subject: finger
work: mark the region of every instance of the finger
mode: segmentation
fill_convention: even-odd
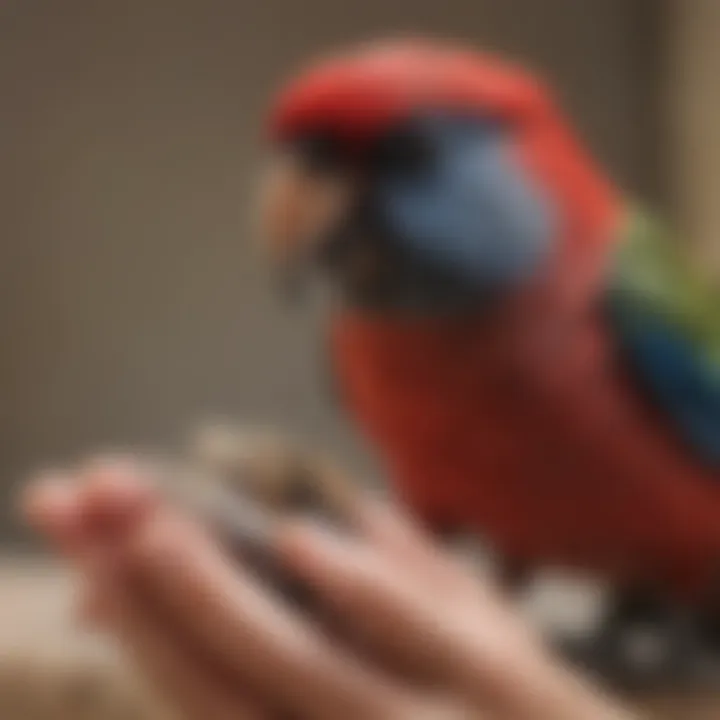
[[[385,653],[396,664],[417,677],[427,678],[438,686],[453,689],[462,697],[469,698],[489,713],[489,717],[534,717],[544,701],[547,708],[579,708],[584,693],[587,707],[588,693],[550,658],[525,625],[503,604],[470,583],[471,592],[463,592],[455,599],[437,601],[432,592],[419,593],[415,586],[372,548],[307,526],[297,527],[281,540],[284,559],[332,606],[359,628],[379,652]],[[566,717],[555,712],[551,717]]]
[[[318,632],[264,590],[256,580],[240,571],[195,524],[162,507],[138,529],[125,551],[125,562],[157,603],[171,613],[179,627],[226,666],[246,686],[256,688],[263,697],[283,697],[290,709],[300,709],[305,716],[336,718],[344,714],[362,718],[399,716],[407,701],[402,691],[385,679],[336,649]]]
[[[42,475],[28,486],[20,500],[21,510],[30,526],[44,535],[64,556],[71,557],[79,551],[85,541],[77,488],[72,482],[69,476],[59,472],[51,472]]]
[[[406,572],[398,572],[395,562],[388,562],[373,546],[336,537],[328,532],[307,526],[295,525],[278,537],[278,552],[283,562],[306,583],[315,589],[322,601],[351,628],[357,638],[365,641],[395,667],[413,675],[428,678],[438,675],[436,664],[436,649],[432,647],[430,614],[423,609],[428,599],[427,588],[419,589]]]
[[[362,505],[358,513],[360,527],[366,538],[380,549],[388,561],[394,561],[399,571],[407,573],[424,585],[433,587],[435,591],[454,592],[460,587],[466,587],[468,582],[467,574],[458,563],[451,559],[419,525],[401,510],[386,503],[368,499]]]
[[[138,522],[142,515],[151,511],[161,500],[152,485],[150,473],[130,458],[114,457],[99,457],[88,462],[78,471],[79,484],[81,488],[79,495],[80,510],[83,524],[86,529],[86,534],[92,538],[94,543],[106,544],[126,534],[129,528]]]
[[[253,700],[243,695],[229,681],[201,659],[201,654],[186,645],[161,614],[152,612],[151,606],[134,591],[127,580],[115,574],[106,566],[103,570],[92,572],[94,601],[102,605],[102,622],[120,642],[138,669],[164,698],[180,711],[186,720],[258,720],[267,716]]]
[[[339,614],[355,625],[374,646],[377,652],[387,654],[397,664],[404,664],[407,672],[445,684],[466,681],[469,674],[477,685],[482,677],[489,683],[517,676],[512,666],[526,664],[526,660],[535,659],[534,648],[522,625],[505,607],[490,600],[471,583],[455,596],[438,596],[433,588],[418,591],[417,586],[372,548],[307,526],[297,526],[279,541],[279,550],[288,564]]]
[[[138,483],[126,482],[131,470],[126,462],[122,465],[110,460],[99,460],[87,464],[73,475],[69,472],[54,471],[41,475],[26,488],[20,499],[21,508],[29,524],[47,537],[59,552],[81,570],[78,582],[87,589],[80,593],[81,604],[77,612],[77,620],[84,625],[97,621],[101,614],[101,605],[85,572],[89,559],[99,546],[107,542],[108,530],[117,525],[119,518],[129,516],[131,509],[140,502]]]
[[[106,541],[153,501],[152,491],[139,481],[139,473],[130,460],[120,459],[100,458],[89,462],[74,472],[55,471],[43,474],[29,485],[20,499],[21,509],[30,525],[42,533],[67,557],[75,556],[90,544]]]

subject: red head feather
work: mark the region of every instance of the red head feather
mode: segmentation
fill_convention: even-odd
[[[514,132],[519,150],[527,168],[559,201],[565,220],[564,245],[606,243],[617,226],[619,204],[613,188],[578,143],[542,84],[530,74],[482,53],[442,43],[404,40],[370,45],[320,62],[303,73],[280,93],[270,113],[270,131],[273,139],[283,140],[308,131],[327,129],[348,142],[360,145],[379,136],[393,125],[420,110],[456,110],[507,121]]]

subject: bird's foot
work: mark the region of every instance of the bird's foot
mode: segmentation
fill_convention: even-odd
[[[559,649],[569,661],[614,688],[625,691],[644,691],[676,689],[681,690],[716,688],[720,685],[720,645],[713,647],[703,635],[696,616],[689,612],[678,610],[667,615],[663,620],[644,621],[637,619],[626,623],[618,622],[617,618],[611,623],[605,623],[592,637],[559,642]]]

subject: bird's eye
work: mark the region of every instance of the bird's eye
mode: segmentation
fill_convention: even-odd
[[[339,141],[328,133],[318,132],[296,138],[292,143],[291,151],[307,171],[313,174],[327,174],[337,171],[341,165],[341,151]]]
[[[409,124],[398,128],[384,137],[377,145],[374,161],[375,170],[386,176],[391,175],[415,175],[423,172],[433,165],[435,154],[435,149],[431,137],[420,127]]]

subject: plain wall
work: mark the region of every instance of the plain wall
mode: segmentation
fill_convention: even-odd
[[[353,4],[333,1],[145,0],[8,0],[0,5],[0,482],[8,489],[30,469],[66,460],[101,445],[170,442],[195,420],[208,415],[235,416],[294,428],[356,460],[363,455],[330,406],[322,385],[322,331],[308,314],[287,312],[278,302],[253,251],[247,219],[248,198],[259,162],[259,129],[266,96],[307,54],[350,40],[408,30],[467,38],[532,61],[556,84],[560,98],[592,147],[620,182],[632,190],[654,192],[658,147],[655,129],[653,35],[639,15],[641,4],[624,0],[365,0]],[[18,537],[7,500],[0,524],[0,538]]]
[[[672,152],[669,161],[672,195],[675,199],[677,217],[685,234],[711,262],[720,281],[720,136],[718,121],[720,114],[720,4],[715,0],[673,0],[669,13],[670,43],[668,113]]]

